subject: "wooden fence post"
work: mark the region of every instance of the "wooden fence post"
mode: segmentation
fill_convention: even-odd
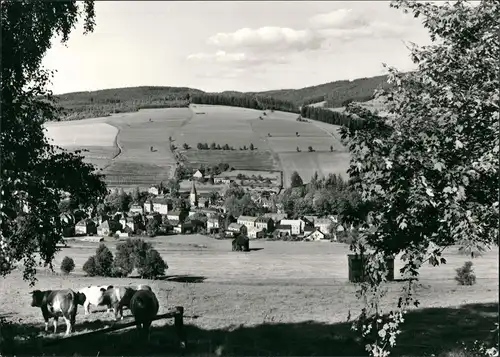
[[[176,308],[178,312],[175,316],[174,319],[174,325],[177,332],[180,343],[180,347],[183,349],[186,348],[187,343],[186,336],[184,328],[184,319],[183,321],[184,313],[184,307],[182,306],[177,306]]]

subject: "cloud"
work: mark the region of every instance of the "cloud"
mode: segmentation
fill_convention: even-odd
[[[400,38],[408,31],[410,24],[389,23],[369,17],[361,12],[357,12],[351,9],[339,9],[331,12],[316,14],[305,21],[305,26],[301,29],[296,29],[285,27],[268,26],[257,28],[241,28],[233,32],[222,32],[214,34],[207,39],[207,43],[216,48],[216,53],[196,53],[188,56],[187,60],[220,65],[227,69],[238,69],[252,68],[266,64],[283,64],[293,62],[295,58],[294,54],[305,53],[314,56],[314,52],[323,49],[334,48],[338,49],[343,44],[361,39]]]
[[[312,50],[319,49],[323,40],[318,32],[309,29],[299,30],[289,28],[268,26],[255,29],[243,28],[231,33],[218,33],[208,39],[208,43],[216,46],[220,48],[238,48],[254,50],[272,50],[273,52],[284,51],[290,51],[301,52],[307,50]]]
[[[287,62],[286,58],[282,56],[278,57],[277,56],[253,55],[240,52],[238,53],[230,53],[220,50],[213,54],[201,53],[190,54],[187,58],[189,60],[194,61],[213,62],[223,64],[230,64],[239,67],[260,66],[258,65],[273,63],[278,64],[282,64]]]
[[[368,19],[366,16],[351,9],[340,9],[331,12],[314,15],[306,21],[307,27],[303,29],[294,29],[286,27],[278,27],[268,26],[255,29],[247,28],[242,28],[234,32],[218,33],[208,38],[207,43],[218,48],[237,51],[242,51],[241,55],[252,53],[282,54],[309,51],[314,51],[331,46],[333,42],[345,42],[363,38],[393,38],[403,35],[409,27],[406,26]],[[268,56],[269,60],[273,58]]]
[[[368,26],[368,21],[359,14],[354,13],[351,9],[340,9],[327,13],[314,15],[309,19],[309,23],[313,29],[356,29],[362,27]]]

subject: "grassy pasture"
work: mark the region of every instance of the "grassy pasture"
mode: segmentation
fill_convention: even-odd
[[[48,136],[56,139],[55,144],[64,145],[71,149],[85,148],[90,151],[84,154],[87,161],[93,163],[102,169],[110,186],[120,186],[135,185],[146,186],[170,178],[173,173],[176,162],[170,148],[169,137],[174,138],[174,143],[190,165],[196,167],[209,164],[228,163],[236,169],[247,170],[283,170],[286,185],[292,172],[296,169],[307,183],[314,171],[324,174],[335,172],[348,167],[348,156],[337,153],[346,151],[334,134],[333,126],[317,122],[302,123],[296,121],[297,115],[278,111],[266,111],[265,117],[261,111],[243,108],[203,105],[192,105],[191,108],[147,109],[132,113],[116,114],[106,117],[67,122],[46,124],[50,132]],[[236,150],[232,151],[196,150],[197,142],[232,145]],[[296,153],[297,145],[303,151],[307,151],[307,146],[311,146],[318,152],[310,153]],[[239,151],[239,147],[253,145],[258,149],[254,151]],[[188,150],[182,149],[183,143],[187,143],[192,147]],[[328,153],[332,144],[336,152]],[[259,120],[258,116],[263,116],[265,120]],[[273,137],[266,137],[269,131]],[[294,136],[298,130],[300,137]]]
[[[330,146],[333,146],[333,150],[339,149],[339,151],[343,149],[340,143],[339,143],[330,136],[316,137],[307,137],[302,136],[293,138],[279,137],[273,137],[268,139],[272,148],[274,152],[278,153],[297,152],[297,146],[303,152],[307,152],[310,145],[316,152],[326,152],[330,153]],[[335,153],[331,153],[332,156]]]
[[[259,134],[260,136],[265,137],[269,140],[276,137],[281,137],[293,140],[295,140],[297,131],[301,137],[310,137],[315,138],[322,137],[326,137],[327,135],[324,131],[319,129],[310,123],[300,122],[296,121],[295,118],[291,119],[273,119],[275,118],[261,120],[252,120],[251,124],[253,131]],[[271,133],[271,138],[267,135]]]
[[[35,288],[52,289],[65,287],[75,289],[92,284],[130,284],[147,283],[152,286],[160,301],[160,314],[167,306],[184,305],[187,317],[197,315],[197,319],[186,318],[190,355],[338,355],[365,355],[357,334],[351,331],[346,321],[349,309],[355,315],[362,306],[354,296],[355,286],[347,282],[347,247],[343,244],[315,242],[282,242],[252,241],[251,248],[260,249],[245,253],[230,252],[230,241],[219,241],[196,235],[162,237],[151,239],[170,267],[166,280],[147,281],[136,279],[109,279],[84,277],[80,269],[88,256],[94,253],[96,245],[88,243],[73,243],[58,254],[55,263],[57,268],[65,255],[73,257],[76,264],[76,271],[67,277],[43,271],[39,271],[39,282]],[[478,283],[470,287],[459,286],[453,281],[454,269],[462,265],[468,258],[458,254],[455,247],[445,252],[448,263],[438,267],[424,266],[421,271],[421,281],[416,293],[421,302],[421,308],[412,310],[408,316],[394,354],[400,356],[438,355],[458,347],[458,341],[472,341],[478,338],[483,339],[498,317],[498,248],[473,261]],[[176,337],[170,322],[162,320],[153,323],[152,343],[146,347],[136,340],[134,329],[111,334],[95,336],[44,347],[44,353],[94,355],[177,354]],[[15,272],[0,281],[0,298],[12,302],[3,306],[2,312],[7,318],[23,325],[17,333],[21,335],[31,333],[45,336],[40,309],[29,307],[29,286],[22,281],[19,273]],[[111,317],[100,309],[86,318],[80,306],[76,329],[77,333],[93,330],[112,324]],[[389,292],[383,306],[389,307],[394,304],[402,282],[388,283]],[[36,342],[17,346],[17,353],[39,354],[41,347]],[[396,278],[402,263],[396,259]],[[115,242],[105,242],[113,249]],[[477,304],[459,308],[463,304]]]
[[[268,178],[272,180],[280,180],[281,174],[280,176],[280,172],[267,171],[259,170],[232,170],[234,171],[225,172],[220,175],[230,177],[236,177],[240,174],[248,177],[252,177],[253,175],[257,176],[261,176],[264,178]]]
[[[205,114],[195,114],[175,135],[175,144],[180,152],[187,158],[188,163],[195,167],[210,164],[227,163],[237,169],[262,170],[280,169],[272,154],[266,140],[253,132],[249,120],[257,118],[260,112],[251,109],[204,105],[191,105],[192,112]],[[231,151],[217,150],[197,150],[197,144],[201,142],[210,144],[214,142],[222,146],[227,144],[235,149]],[[243,151],[238,148],[245,146],[249,147],[252,142],[257,149],[253,151]],[[184,142],[190,146],[189,150],[181,149]]]
[[[169,109],[149,109],[131,113],[116,114],[108,117],[81,120],[77,121],[51,123],[47,124],[48,132],[47,136],[54,139],[54,143],[66,147],[71,150],[84,148],[90,151],[84,154],[87,161],[92,163],[103,169],[107,181],[111,186],[118,185],[149,185],[171,177],[176,162],[170,149],[169,136],[174,136],[175,131],[179,129],[192,115],[190,108],[171,108]],[[153,152],[149,149],[153,145]]]
[[[199,167],[201,164],[206,165],[211,165],[225,162],[236,169],[249,170],[273,170],[280,169],[279,165],[275,160],[271,152],[259,150],[251,151],[243,151],[237,150],[233,151],[213,150],[189,150],[182,153],[187,157],[188,162],[194,167]]]
[[[59,146],[65,147],[68,146],[104,146],[102,147],[114,146],[115,142],[115,138],[118,132],[117,128],[106,123],[98,122],[89,123],[71,122],[59,122],[55,123],[48,123],[46,126],[46,135],[50,142],[52,142]]]
[[[68,146],[64,149],[74,152],[76,150],[88,150],[81,153],[84,157],[84,161],[90,163],[94,165],[100,169],[104,169],[110,165],[112,159],[117,156],[121,152],[117,146],[80,146],[76,147]]]
[[[206,114],[201,115],[193,114],[193,117],[177,132],[175,137],[177,146],[181,146],[185,143],[189,144],[195,150],[198,142],[210,144],[213,142],[222,146],[225,144],[232,146],[237,150],[244,145],[249,146],[252,142],[259,150],[269,150],[266,142],[253,132],[248,120],[255,119],[259,112],[255,110],[242,108],[217,106],[207,106],[197,105],[191,108],[194,113],[200,111]]]
[[[197,190],[198,193],[204,193],[214,191],[219,191],[223,189],[227,185],[223,184],[213,184],[213,185],[207,182],[206,183],[196,182],[195,181],[195,186]],[[192,187],[192,181],[187,180],[183,180],[179,182],[180,186],[180,191],[190,191]]]

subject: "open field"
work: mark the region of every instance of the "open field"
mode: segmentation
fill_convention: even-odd
[[[161,237],[151,239],[170,267],[166,280],[148,281],[130,278],[124,279],[90,278],[82,275],[81,268],[85,260],[94,252],[96,245],[88,243],[71,243],[59,253],[54,264],[58,267],[63,257],[67,255],[75,259],[76,271],[67,277],[40,271],[37,289],[52,289],[66,287],[75,289],[92,284],[128,284],[149,283],[161,302],[160,314],[169,305],[184,305],[187,316],[200,316],[195,319],[186,318],[189,347],[188,354],[229,355],[365,355],[355,333],[350,330],[346,320],[349,309],[355,315],[362,306],[354,297],[355,286],[347,282],[347,245],[318,242],[281,242],[251,241],[251,248],[258,249],[247,253],[230,252],[230,241],[220,241],[197,235]],[[413,309],[408,316],[394,354],[400,356],[418,356],[442,353],[459,347],[458,342],[484,338],[498,318],[498,248],[473,261],[478,281],[474,286],[459,286],[453,281],[454,269],[462,265],[467,258],[458,254],[456,248],[450,248],[445,254],[448,264],[438,267],[424,266],[421,271],[421,281],[416,293],[422,304],[420,309]],[[44,353],[91,355],[177,354],[176,337],[169,323],[163,320],[153,323],[152,343],[145,350],[130,340],[136,331],[125,331],[44,347]],[[0,298],[11,303],[2,306],[2,314],[10,320],[24,324],[17,332],[38,334],[44,328],[40,310],[29,306],[29,287],[16,272],[0,281]],[[80,306],[76,329],[77,333],[97,329],[111,324],[111,317],[104,312],[97,312],[85,317]],[[388,284],[389,291],[385,306],[392,306],[402,283],[394,282]],[[39,354],[41,346],[36,343],[18,347],[17,353]],[[396,279],[402,262],[396,260]],[[463,304],[484,304],[459,308]],[[116,242],[106,242],[112,249]]]
[[[295,120],[297,116],[296,114],[289,115],[289,118],[275,118],[271,115],[275,113],[270,113],[270,115],[263,120],[252,120],[251,124],[253,131],[257,133],[261,136],[270,139],[277,137],[286,138],[293,141],[302,137],[310,137],[312,138],[325,137],[325,133],[309,122],[299,122]],[[295,136],[298,131],[300,137]],[[267,136],[271,133],[271,137]]]
[[[262,111],[243,108],[203,105],[192,105],[192,108],[149,109],[131,113],[117,114],[107,117],[58,123],[48,123],[48,137],[53,138],[55,143],[71,150],[82,149],[90,150],[84,154],[87,160],[102,169],[110,186],[121,186],[134,185],[145,186],[167,180],[172,176],[176,163],[175,158],[170,149],[169,137],[173,137],[174,143],[190,165],[197,167],[204,165],[227,163],[236,169],[247,170],[283,170],[285,185],[289,183],[290,174],[296,169],[306,183],[316,170],[321,176],[329,173],[344,172],[348,164],[348,158],[343,147],[335,135],[336,127],[327,124],[311,121],[307,123],[295,121],[298,115],[276,111],[266,111],[265,117]],[[199,142],[204,143],[228,144],[236,150],[198,150],[196,146]],[[249,147],[252,142],[257,150],[238,150],[245,145]],[[312,146],[316,152],[306,153],[308,146]],[[181,147],[185,142],[191,147],[187,151]],[[302,153],[295,152],[298,145]],[[334,147],[334,152],[330,153],[330,146]],[[265,119],[260,121],[259,115]],[[296,131],[300,136],[296,138]]]
[[[117,128],[106,123],[93,123],[91,126],[87,124],[78,122],[60,122],[45,126],[47,129],[47,136],[50,142],[52,140],[62,147],[71,146],[76,146],[77,143],[82,146],[100,146],[105,147],[114,146],[115,142],[115,138],[118,132]]]
[[[175,134],[175,144],[187,159],[189,163],[196,167],[200,165],[227,163],[237,169],[261,169],[266,170],[279,169],[279,163],[275,161],[267,141],[252,130],[250,121],[256,119],[261,112],[252,109],[204,105],[192,105],[193,112],[202,114],[196,114]],[[205,143],[209,145],[213,142],[222,146],[227,144],[235,149],[231,151],[227,150],[197,150],[197,143]],[[258,150],[238,150],[244,146],[248,148],[252,143]],[[188,151],[181,149],[185,142],[191,147]]]
[[[86,160],[102,168],[108,182],[111,186],[118,185],[147,185],[171,178],[176,162],[170,149],[169,136],[173,136],[175,132],[190,118],[192,111],[188,108],[172,108],[170,109],[149,109],[131,113],[117,114],[106,117],[65,122],[47,123],[48,132],[47,136],[54,139],[54,143],[65,147],[70,150],[83,149],[90,150],[85,154]]]

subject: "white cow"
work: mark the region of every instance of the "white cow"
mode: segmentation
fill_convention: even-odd
[[[100,286],[90,286],[80,289],[79,292],[84,294],[86,297],[85,301],[83,305],[84,307],[85,315],[88,315],[90,313],[89,306],[91,305],[98,306],[103,305],[103,296],[109,285],[104,285]],[[109,313],[109,308],[108,311]]]

